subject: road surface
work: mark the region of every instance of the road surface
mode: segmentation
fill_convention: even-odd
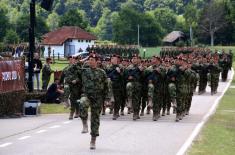
[[[220,82],[217,95],[212,96],[210,95],[208,86],[206,93],[200,96],[196,94],[193,98],[192,106],[189,117],[188,115],[181,121],[177,123],[174,121],[176,116],[172,114],[169,116],[162,117],[156,122],[152,122],[152,115],[146,115],[137,121],[132,121],[132,115],[125,115],[115,121],[112,120],[112,116],[108,114],[104,116],[101,116],[100,137],[97,138],[97,150],[89,150],[90,136],[89,134],[81,134],[82,124],[80,119],[75,119],[69,122],[67,114],[53,115],[44,115],[37,117],[25,117],[18,119],[0,119],[0,155],[94,155],[165,155],[172,155],[185,153],[185,151],[193,139],[197,134],[209,115],[208,112],[212,112],[215,107],[216,102],[218,102],[224,91],[228,86],[229,80],[226,82]],[[229,74],[229,79],[231,79],[231,71]]]

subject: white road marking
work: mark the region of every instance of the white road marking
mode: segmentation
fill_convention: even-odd
[[[207,121],[211,115],[215,112],[220,100],[221,100],[225,93],[229,87],[233,79],[234,74],[234,70],[232,70],[231,77],[231,78],[223,91],[219,97],[218,97],[213,105],[208,112],[203,118],[201,122],[197,124],[196,128],[194,129],[190,136],[180,149],[177,153],[176,155],[182,155],[186,154],[186,152],[191,145],[193,141],[199,133],[201,130],[203,126]]]
[[[30,138],[32,136],[25,136],[18,138],[18,140],[24,140]]]
[[[65,121],[67,122],[63,122],[63,124],[68,124],[72,122],[73,121]]]
[[[62,126],[59,125],[55,125],[48,128],[54,129],[52,128],[58,128]]]
[[[12,144],[11,142],[7,142],[9,143],[5,143],[1,145],[0,144],[0,148],[2,148],[8,146]]]
[[[48,131],[46,130],[40,130],[36,132],[37,134],[42,133]]]

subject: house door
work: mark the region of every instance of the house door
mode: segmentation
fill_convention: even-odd
[[[65,57],[71,56],[75,54],[75,45],[69,45],[67,42],[65,45],[65,54],[64,52]]]
[[[75,54],[75,45],[69,45],[69,54],[70,56]]]

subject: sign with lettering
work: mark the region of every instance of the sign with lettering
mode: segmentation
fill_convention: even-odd
[[[0,61],[0,93],[3,93],[17,91],[24,90],[25,88],[25,75],[24,62],[21,60],[8,60],[4,61]]]

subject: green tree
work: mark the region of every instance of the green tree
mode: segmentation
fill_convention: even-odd
[[[91,19],[91,26],[96,26],[102,15],[103,11],[105,8],[104,9],[104,4],[103,2],[99,0],[95,0],[92,6],[92,13],[93,15]]]
[[[190,5],[189,3],[185,9],[184,17],[189,28],[190,36],[191,46],[195,45],[194,44],[193,37],[193,27],[194,29],[197,25],[198,15],[197,9],[193,3],[190,3]]]
[[[211,44],[211,46],[214,46],[215,37],[216,33],[228,23],[228,21],[226,21],[226,18],[224,1],[219,1],[220,0],[216,1],[210,1],[204,8],[201,13],[200,19],[199,22],[200,22],[199,25],[201,29],[204,34],[205,36],[205,34],[210,36]]]
[[[14,30],[10,29],[9,31],[8,29],[4,38],[4,43],[7,44],[17,44],[19,41],[19,36],[18,35]]]
[[[0,7],[0,41],[2,41],[4,36],[5,36],[7,30],[9,25],[9,21],[7,15],[6,9],[2,7]]]
[[[112,40],[112,24],[111,15],[112,17],[111,11],[107,8],[106,7],[103,11],[103,15],[102,16],[98,22],[96,27],[95,29],[95,33],[98,37],[99,39],[104,40]]]
[[[149,12],[149,14],[151,14],[154,18],[156,21],[157,22],[161,25],[163,32],[164,36],[165,35],[168,33],[169,33],[175,29],[176,21],[176,16],[172,9],[166,8],[158,8],[154,10]]]
[[[73,10],[70,10],[64,14],[64,15],[60,17],[59,22],[59,27],[66,26],[78,26],[83,29],[86,29],[88,25],[88,22],[84,20],[84,18],[82,14],[82,13],[75,9],[71,9]]]
[[[46,22],[50,30],[56,30],[54,29],[58,28],[59,24],[59,17],[57,13],[55,12],[54,12],[50,14],[49,15]]]
[[[29,15],[27,14],[21,14],[17,20],[16,23],[16,31],[22,41],[28,41],[29,23]],[[36,17],[35,33],[35,37],[40,40],[43,34],[44,34],[49,31],[49,29],[44,18],[40,17]]]
[[[143,14],[133,9],[127,7],[123,7],[116,18],[113,21],[113,40],[119,43],[126,44],[137,44],[138,42],[137,36],[138,34],[138,24],[140,28],[140,43],[144,46],[154,46],[158,44],[160,44],[161,33],[161,29],[158,23],[151,16],[147,14]]]

